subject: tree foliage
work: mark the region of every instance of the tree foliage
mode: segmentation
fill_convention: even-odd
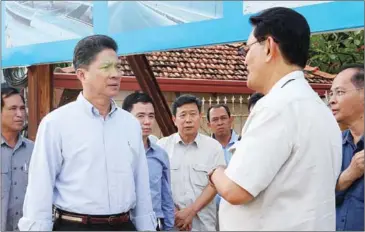
[[[320,70],[329,73],[336,74],[341,67],[346,64],[357,63],[364,63],[364,30],[358,30],[356,31],[342,32],[334,33],[320,34],[312,35],[311,42],[308,65],[315,67],[319,67]]]

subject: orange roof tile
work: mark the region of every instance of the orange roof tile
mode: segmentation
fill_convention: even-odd
[[[189,79],[200,79],[223,80],[247,80],[247,70],[244,61],[245,57],[239,52],[239,45],[235,44],[231,45],[221,45],[198,48],[191,48],[182,50],[178,50],[159,52],[154,52],[146,55],[156,78]],[[331,84],[334,77],[334,75],[320,71],[315,67],[306,66],[305,70],[305,75],[309,83],[324,84]],[[134,76],[134,75],[129,66],[125,57],[120,57],[122,64],[122,76]],[[54,72],[70,73],[74,72],[74,67],[67,67],[65,68],[58,68]]]

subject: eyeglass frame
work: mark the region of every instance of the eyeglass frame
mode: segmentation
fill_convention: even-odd
[[[270,35],[266,37],[256,39],[256,41],[251,43],[251,44],[245,46],[241,46],[238,50],[238,54],[245,56],[246,56],[253,45],[257,43],[261,43],[267,40],[269,36],[270,38],[271,37],[274,41],[275,42],[279,44],[279,41],[271,35]]]

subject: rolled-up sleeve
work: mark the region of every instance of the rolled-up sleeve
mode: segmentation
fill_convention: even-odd
[[[215,158],[214,167],[215,168],[220,165],[226,165],[226,163],[223,149],[220,147],[218,147],[217,150]]]
[[[234,182],[243,188],[255,197],[271,183],[279,170],[289,157],[291,153],[292,142],[291,137],[293,133],[287,128],[291,128],[290,121],[286,119],[284,114],[267,109],[259,112],[253,118],[249,129],[242,135],[242,139],[237,145],[237,149],[224,173]]]
[[[61,144],[61,140],[59,132],[54,121],[46,116],[40,124],[37,134],[36,140],[31,159],[29,169],[29,179],[23,207],[23,215],[18,224],[20,231],[51,231],[53,226],[52,217],[53,192],[56,178],[62,165]]]
[[[136,204],[135,208],[131,210],[131,215],[132,220],[136,227],[137,231],[156,231],[157,221],[155,214],[153,210],[150,190],[149,181],[149,177],[147,161],[143,144],[142,140],[142,136],[140,133],[139,146],[139,150],[138,155],[136,159],[134,170],[134,174],[136,193]],[[141,131],[141,127],[137,129]]]

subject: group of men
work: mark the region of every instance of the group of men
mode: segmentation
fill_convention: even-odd
[[[201,101],[193,95],[181,95],[172,104],[173,120],[178,132],[155,142],[150,138],[155,118],[154,102],[146,93],[135,92],[125,98],[121,110],[112,99],[119,93],[120,77],[116,43],[112,38],[102,35],[93,35],[80,40],[74,50],[73,64],[83,89],[76,100],[51,112],[41,120],[34,144],[20,135],[25,118],[24,100],[16,89],[2,88],[1,99],[2,142],[1,147],[1,230],[86,230],[90,231],[177,230],[211,231],[218,230],[364,230],[364,66],[345,67],[333,81],[329,102],[332,113],[304,78],[303,70],[308,58],[310,31],[306,19],[295,10],[275,6],[249,18],[253,28],[248,40],[245,60],[248,71],[248,86],[259,93],[250,98],[249,109],[250,113],[240,135],[231,129],[233,119],[227,105],[214,105],[207,110],[208,125],[212,131],[212,137],[199,133],[202,114]],[[349,128],[341,134],[338,122]]]

